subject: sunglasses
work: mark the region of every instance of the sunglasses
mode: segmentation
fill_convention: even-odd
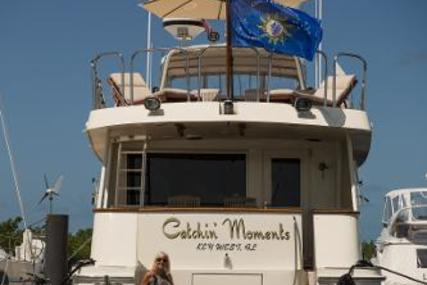
[[[168,263],[168,259],[166,258],[156,258],[155,261],[157,262],[161,262]]]

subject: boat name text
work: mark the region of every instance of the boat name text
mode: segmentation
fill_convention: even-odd
[[[169,239],[173,240],[177,239],[184,240],[218,240],[218,233],[219,227],[224,227],[229,237],[232,240],[253,240],[251,241],[259,240],[273,240],[286,241],[290,240],[290,232],[285,230],[282,223],[278,223],[278,227],[273,230],[267,230],[251,229],[247,227],[243,218],[235,219],[226,218],[219,224],[215,222],[211,223],[204,223],[198,222],[193,226],[189,222],[183,223],[177,218],[171,217],[164,222],[162,227],[164,236]]]

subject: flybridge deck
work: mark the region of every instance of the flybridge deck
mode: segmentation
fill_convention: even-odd
[[[347,75],[340,69],[331,76],[327,74],[327,62],[325,65],[324,80],[318,89],[308,88],[304,65],[299,58],[290,56],[268,53],[261,49],[253,48],[234,48],[233,52],[234,60],[233,64],[234,96],[230,99],[230,94],[226,94],[226,77],[227,67],[225,63],[226,49],[224,45],[211,45],[183,48],[138,50],[131,57],[129,73],[124,70],[125,61],[120,53],[111,53],[101,54],[92,61],[93,73],[93,94],[94,108],[104,108],[108,99],[103,92],[102,85],[103,81],[99,75],[98,64],[107,56],[116,56],[121,64],[120,72],[112,73],[107,80],[111,87],[114,106],[122,106],[138,104],[143,104],[145,99],[154,97],[163,102],[223,101],[228,100],[258,102],[278,102],[295,104],[298,99],[303,99],[317,105],[332,106],[365,110],[365,95],[367,65],[363,58],[356,54],[342,53],[335,55],[333,66],[337,66],[340,57],[349,57],[359,60],[362,64],[363,69],[361,95],[357,98],[351,98],[351,93],[357,82],[355,75]],[[159,75],[160,79],[159,86],[150,86],[145,81],[141,73],[137,71],[137,59],[146,53],[162,53]]]

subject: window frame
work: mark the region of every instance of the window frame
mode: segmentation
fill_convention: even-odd
[[[240,151],[211,151],[213,150],[208,151],[200,150],[188,152],[178,151],[174,151],[167,150],[163,151],[151,151],[147,152],[147,165],[145,171],[145,178],[147,182],[148,171],[147,173],[148,166],[148,157],[152,154],[162,154],[181,155],[179,154],[186,155],[242,155],[244,158],[244,170],[245,195],[248,196],[248,171],[249,173],[248,167],[249,167],[248,163],[249,161],[248,156],[248,152],[239,150]],[[148,206],[163,207],[163,205],[146,204],[146,191],[148,191],[148,188],[144,189],[143,198],[144,202],[144,206]],[[200,207],[203,207],[203,200]]]

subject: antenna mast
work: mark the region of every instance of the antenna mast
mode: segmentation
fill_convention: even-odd
[[[0,119],[2,126],[5,143],[8,154],[12,172],[13,179],[14,181],[15,189],[22,218],[24,226],[24,229],[27,229],[27,224],[25,212],[23,203],[20,191],[17,174],[14,158],[13,156],[6,124],[4,119],[2,99],[1,94],[0,95]]]

